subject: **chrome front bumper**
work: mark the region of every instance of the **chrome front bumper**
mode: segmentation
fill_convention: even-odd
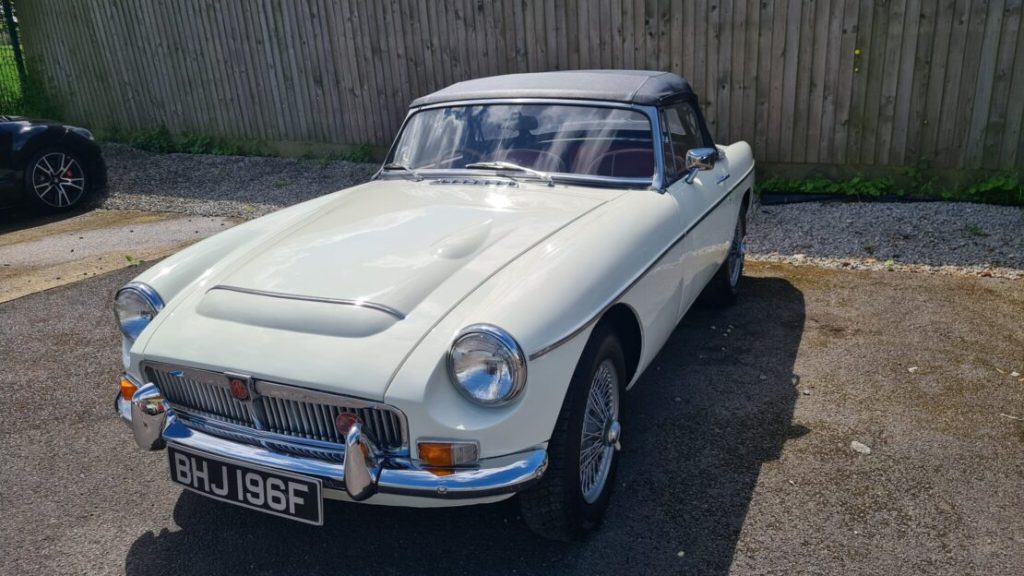
[[[326,488],[345,491],[353,500],[364,500],[376,493],[443,499],[483,498],[517,492],[539,480],[548,466],[546,448],[540,447],[509,455],[481,460],[477,467],[446,470],[444,476],[418,466],[410,460],[379,455],[357,424],[347,434],[344,463],[338,463],[277,452],[263,447],[236,442],[186,427],[164,402],[155,384],[145,384],[135,393],[131,401],[124,400],[118,392],[115,401],[115,411],[132,430],[138,445],[145,450],[159,450],[169,444],[243,463],[248,463],[322,479]]]

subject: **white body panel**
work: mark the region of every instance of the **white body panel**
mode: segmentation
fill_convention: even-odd
[[[508,454],[547,443],[574,369],[593,326],[610,306],[621,303],[632,309],[642,329],[640,356],[631,386],[652,360],[688,308],[724,260],[743,201],[754,186],[751,148],[743,142],[724,148],[715,169],[698,173],[692,185],[679,180],[664,191],[552,186],[524,179],[517,187],[441,184],[431,181],[379,180],[305,203],[240,226],[198,244],[152,267],[138,278],[161,294],[167,305],[131,347],[129,371],[137,375],[142,359],[215,370],[239,372],[262,379],[391,403],[407,415],[413,459],[417,437],[478,440],[482,458]],[[467,401],[453,386],[446,368],[447,353],[456,334],[466,325],[491,323],[510,332],[529,356],[526,389],[516,400],[502,407],[482,407]],[[219,286],[302,296],[373,302],[393,311],[284,299],[213,288]]]

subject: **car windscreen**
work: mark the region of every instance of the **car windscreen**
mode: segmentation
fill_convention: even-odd
[[[481,105],[463,105],[422,110],[409,118],[389,161],[414,170],[458,170],[478,162],[506,162],[547,173],[634,179],[653,178],[656,169],[651,125],[647,116],[639,111],[621,108],[566,104],[497,103]]]

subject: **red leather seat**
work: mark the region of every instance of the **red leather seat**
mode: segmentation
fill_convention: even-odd
[[[583,172],[588,174],[613,177],[634,178],[649,178],[655,173],[655,160],[653,150],[637,148],[624,149],[607,151],[596,158],[589,164]]]

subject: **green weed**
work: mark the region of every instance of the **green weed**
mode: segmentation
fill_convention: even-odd
[[[978,237],[985,237],[990,235],[982,229],[979,225],[971,223],[965,226],[964,230],[969,236]]]

